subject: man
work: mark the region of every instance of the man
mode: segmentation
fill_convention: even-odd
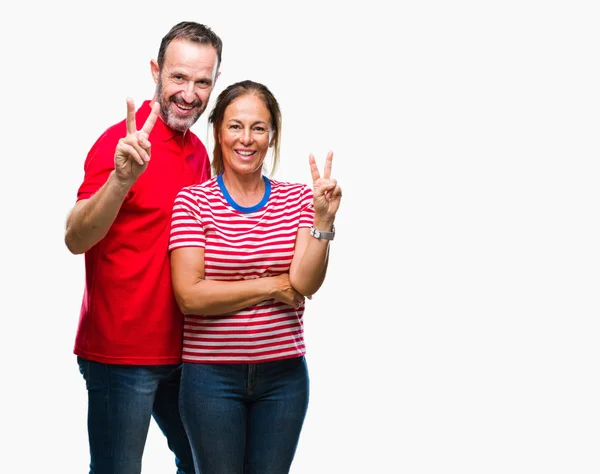
[[[157,422],[175,456],[178,474],[192,474],[194,470],[190,447],[179,415],[178,401],[183,329],[183,318],[173,296],[167,251],[172,207],[175,196],[182,187],[210,178],[210,164],[205,147],[189,129],[205,110],[219,73],[223,41],[209,28],[193,22],[181,22],[173,27],[161,41],[157,60],[151,60],[151,71],[156,87],[153,101],[145,101],[137,111],[132,100],[127,98],[127,119],[107,129],[90,149],[85,164],[85,176],[78,190],[77,201],[67,218],[65,242],[72,254],[85,253],[85,288],[74,350],[88,390],[88,428],[90,451],[90,474],[140,474],[142,457],[151,417]]]

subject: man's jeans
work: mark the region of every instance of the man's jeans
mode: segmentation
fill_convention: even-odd
[[[183,363],[180,400],[182,419],[190,440],[198,474],[288,474],[294,456],[307,409],[309,396],[309,380],[305,357],[298,357],[278,361],[252,364],[207,364]]]
[[[90,474],[139,474],[141,470],[142,456],[152,416],[166,437],[169,447],[174,454],[178,474],[194,474],[191,451],[180,417],[178,404],[181,364],[140,366],[107,364],[96,362],[77,357],[79,368],[85,380],[88,393],[88,430],[90,450]]]

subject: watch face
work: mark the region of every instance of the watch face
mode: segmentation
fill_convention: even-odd
[[[310,235],[318,239],[333,240],[335,235],[335,228],[333,225],[332,228],[331,232],[323,232],[318,230],[313,227],[310,228]]]

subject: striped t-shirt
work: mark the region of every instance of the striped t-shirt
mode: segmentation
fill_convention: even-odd
[[[174,204],[171,226],[169,250],[184,247],[197,246],[205,248],[205,279],[232,281],[273,276],[288,272],[292,260],[297,232],[300,227],[310,227],[314,222],[313,191],[308,185],[270,180],[263,176],[266,186],[264,198],[254,207],[245,208],[236,204],[226,190],[221,175],[201,184],[186,187],[179,192]],[[182,358],[184,362],[211,363],[256,363],[305,355],[303,324],[304,304],[299,309],[271,299],[239,311],[216,316],[186,315],[185,321]]]

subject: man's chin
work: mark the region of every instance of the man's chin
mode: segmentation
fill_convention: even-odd
[[[191,119],[190,118],[184,119],[179,119],[171,117],[167,124],[172,130],[180,132],[186,132],[197,120],[197,118]]]

